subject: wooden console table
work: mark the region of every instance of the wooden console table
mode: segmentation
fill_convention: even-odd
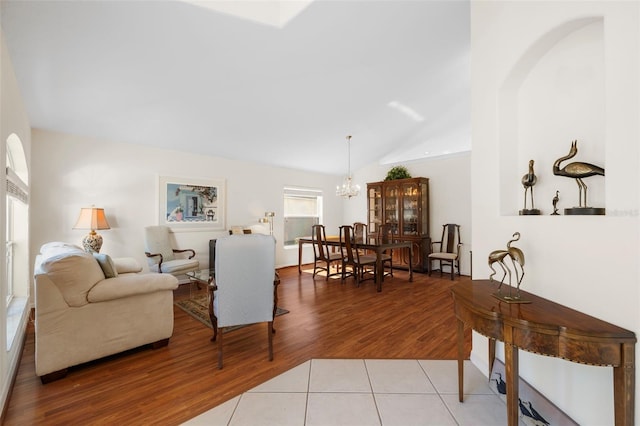
[[[457,284],[452,289],[455,313],[458,320],[457,334],[458,340],[458,371],[459,401],[463,403],[464,324],[489,338],[489,364],[490,373],[494,362],[496,339],[505,343],[505,369],[507,392],[507,413],[509,426],[516,426],[518,422],[518,348],[544,355],[558,357],[575,362],[600,366],[612,366],[614,370],[614,383],[615,425],[634,425],[635,361],[635,334],[630,331],[521,290],[521,297],[532,302],[527,304],[508,304],[492,296],[498,285],[487,280],[475,280]],[[503,293],[508,290],[503,285]]]

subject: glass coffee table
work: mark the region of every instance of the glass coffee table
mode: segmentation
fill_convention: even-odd
[[[200,285],[204,285],[207,291],[208,297],[208,311],[210,320],[214,331],[214,335],[211,339],[211,341],[215,341],[217,328],[217,319],[214,314],[213,304],[214,298],[214,293],[217,288],[215,281],[215,269],[202,269],[202,270],[187,272],[186,274],[189,278],[192,284],[194,284],[200,289]]]

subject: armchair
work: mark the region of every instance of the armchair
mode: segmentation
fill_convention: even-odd
[[[275,258],[275,241],[272,235],[249,234],[247,235],[232,235],[218,238],[216,244],[215,273],[215,290],[213,294],[213,313],[212,324],[214,331],[214,336],[213,340],[217,340],[218,362],[218,369],[223,368],[223,334],[218,330],[226,327],[267,322],[268,344],[268,360],[273,361],[273,345],[272,341],[273,329],[275,289],[274,284]]]
[[[171,274],[175,276],[184,274],[187,272],[194,271],[199,269],[199,261],[195,258],[195,251],[192,249],[173,249],[170,237],[170,231],[168,226],[149,226],[145,228],[145,254],[147,258],[150,270],[154,272]]]

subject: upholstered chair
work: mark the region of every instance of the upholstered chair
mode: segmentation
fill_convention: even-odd
[[[152,272],[165,273],[171,274],[177,276],[183,275],[191,271],[195,271],[199,269],[199,261],[195,258],[195,251],[192,249],[176,249],[172,247],[171,235],[169,227],[165,226],[149,226],[145,228],[145,254],[147,257],[149,268]]]

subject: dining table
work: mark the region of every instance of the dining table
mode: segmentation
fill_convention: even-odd
[[[408,259],[409,281],[413,283],[413,272],[412,268],[413,246],[410,241],[395,241],[384,243],[377,241],[376,242],[368,241],[370,242],[357,244],[358,249],[370,250],[376,254],[376,264],[375,283],[377,292],[381,292],[384,279],[384,273],[382,255],[388,250],[407,248],[409,251]],[[302,272],[302,259],[303,245],[308,244],[313,244],[314,240],[310,237],[302,237],[298,239],[298,270],[300,275]],[[335,248],[340,248],[343,244],[337,236],[328,236],[325,242],[326,245]]]

